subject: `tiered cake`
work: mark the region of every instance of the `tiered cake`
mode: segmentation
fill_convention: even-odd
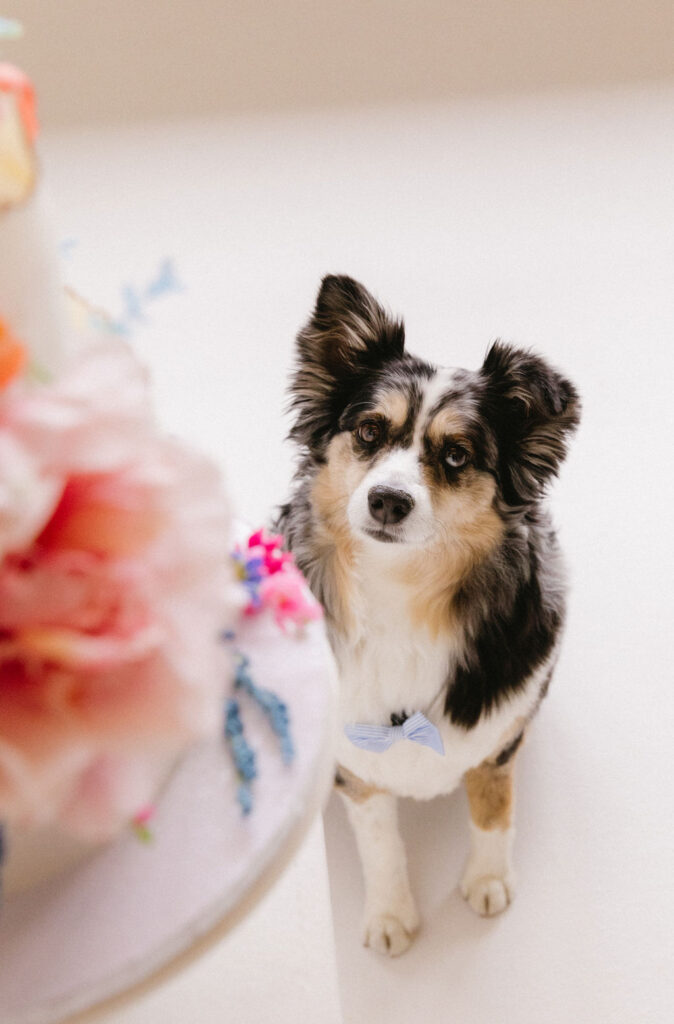
[[[224,695],[232,674],[221,637],[230,620],[230,571],[228,519],[218,472],[207,461],[157,431],[150,406],[146,375],[127,346],[82,304],[65,295],[59,280],[57,248],[48,233],[40,199],[35,151],[37,128],[32,85],[18,69],[0,64],[0,741],[0,824],[8,854],[6,886],[28,885],[81,854],[81,844],[106,842],[135,818],[142,821],[169,766],[196,740],[221,735]]]

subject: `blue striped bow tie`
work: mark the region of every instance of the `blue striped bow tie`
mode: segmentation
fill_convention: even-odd
[[[438,729],[421,712],[417,712],[404,721],[402,725],[392,726],[385,726],[361,724],[348,724],[344,727],[344,731],[349,740],[359,748],[378,753],[385,751],[395,742],[405,739],[431,748],[439,754],[444,755],[444,746]]]

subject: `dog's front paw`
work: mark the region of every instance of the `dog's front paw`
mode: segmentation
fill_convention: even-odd
[[[415,907],[413,903],[402,911],[398,909],[385,912],[371,914],[366,917],[363,939],[364,945],[382,954],[393,957],[401,955],[409,948],[419,927],[419,918]]]
[[[502,877],[491,875],[474,876],[471,872],[467,871],[461,883],[461,893],[475,912],[482,916],[494,916],[507,908],[514,896],[514,884],[512,876]]]

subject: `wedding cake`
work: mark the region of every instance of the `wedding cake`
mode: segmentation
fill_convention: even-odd
[[[2,63],[0,73],[0,824],[6,857],[5,889],[29,886],[145,816],[171,765],[197,740],[222,735],[224,699],[232,674],[222,635],[232,617],[229,521],[220,475],[212,464],[156,429],[146,375],[127,345],[81,302],[66,294],[60,281],[58,252],[44,214],[35,145],[38,130],[32,84],[20,70]]]

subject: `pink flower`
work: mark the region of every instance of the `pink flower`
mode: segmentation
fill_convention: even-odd
[[[219,735],[228,667],[217,638],[229,620],[228,518],[217,472],[210,464],[157,433],[150,415],[145,378],[123,343],[113,342],[86,352],[61,379],[42,387],[20,382],[4,392],[0,406],[0,479],[10,481],[0,488],[0,819],[28,826],[55,821],[91,839],[108,837],[150,801],[166,765],[195,738]]]
[[[300,630],[307,622],[321,617],[322,609],[311,594],[301,573],[295,565],[292,553],[282,550],[283,539],[280,535],[268,534],[263,528],[251,534],[244,549],[238,545],[234,548],[233,557],[239,579],[245,589],[247,600],[243,608],[243,614],[248,617],[257,615],[267,608],[271,608],[278,623],[285,631],[288,623],[294,623]]]
[[[292,553],[282,551],[283,539],[280,535],[268,534],[264,529],[260,529],[251,535],[248,541],[248,558],[256,556],[260,558],[263,566],[263,575],[270,575],[282,570],[286,564],[292,564],[293,558]]]
[[[290,622],[301,628],[309,622],[318,619],[322,616],[322,609],[311,594],[301,573],[293,566],[269,576],[261,583],[260,594],[263,605],[272,609],[277,623],[285,630]]]

